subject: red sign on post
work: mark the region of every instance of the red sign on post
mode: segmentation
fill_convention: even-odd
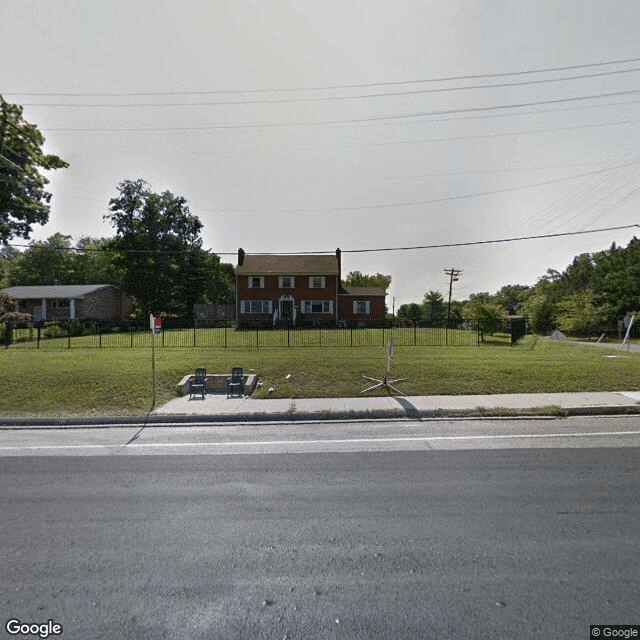
[[[150,315],[150,327],[153,333],[153,334],[157,335],[161,333],[162,324],[161,323],[161,318],[160,316],[156,317],[152,315]]]

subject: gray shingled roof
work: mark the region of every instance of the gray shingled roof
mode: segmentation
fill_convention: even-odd
[[[87,295],[107,287],[111,287],[114,285],[102,284],[94,285],[46,285],[24,286],[13,286],[2,290],[14,298],[23,300],[28,299],[82,299]]]
[[[259,255],[245,254],[243,265],[236,267],[236,273],[242,275],[330,275],[339,273],[338,258],[334,255],[275,255],[271,254]]]

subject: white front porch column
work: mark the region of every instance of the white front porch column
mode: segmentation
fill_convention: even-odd
[[[43,321],[47,319],[47,300],[43,297],[41,307],[42,313],[41,320],[43,320]]]
[[[70,299],[70,308],[69,306],[70,314],[70,320],[75,320],[76,318],[76,300],[74,299]]]

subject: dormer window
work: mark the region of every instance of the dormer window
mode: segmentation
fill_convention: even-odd
[[[325,276],[310,276],[309,281],[309,287],[314,289],[318,289],[325,288]]]
[[[248,280],[248,284],[249,288],[257,289],[260,288],[264,288],[264,277],[258,276],[249,276]]]

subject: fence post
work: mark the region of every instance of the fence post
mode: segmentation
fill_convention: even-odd
[[[259,327],[256,327],[256,348],[259,349]]]
[[[290,347],[290,326],[288,323],[287,328],[287,346]]]
[[[224,348],[227,349],[227,324],[225,320],[224,329]]]
[[[417,323],[418,322],[414,321],[414,346],[417,346]]]
[[[194,316],[193,337],[193,346],[195,349],[196,345],[196,320]]]

